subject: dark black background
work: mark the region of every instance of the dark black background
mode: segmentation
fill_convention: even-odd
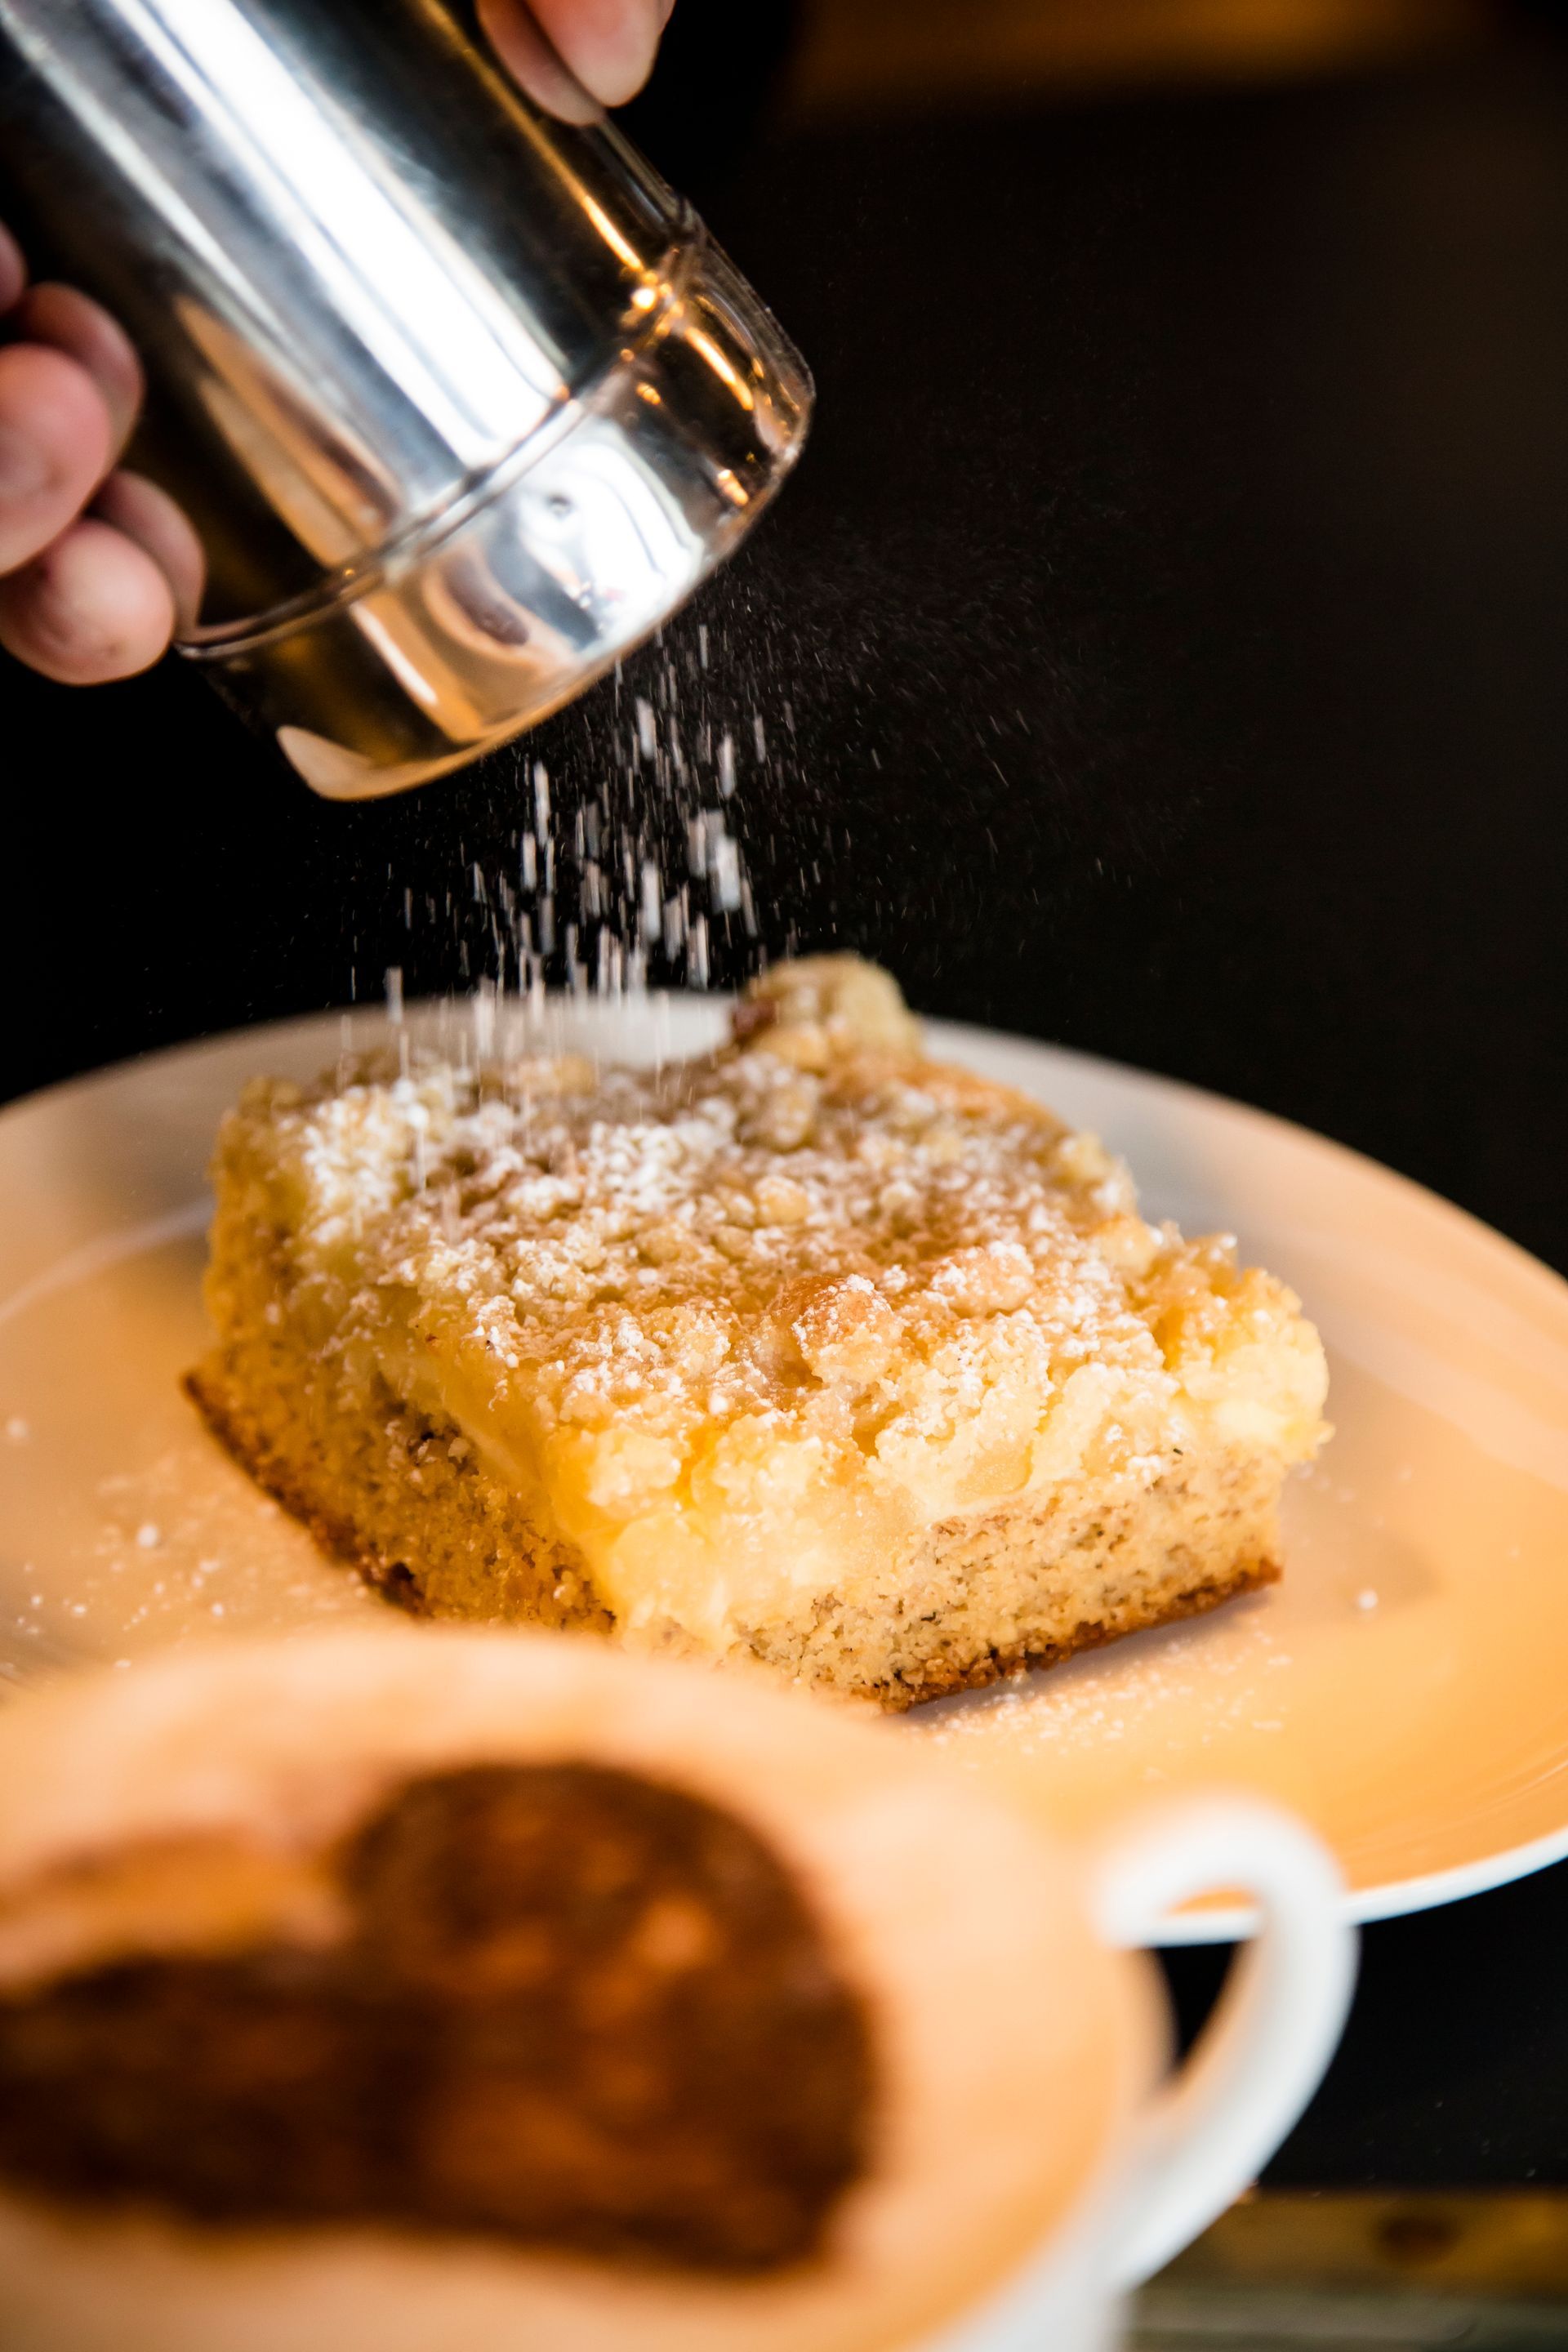
[[[1443,67],[1343,83],[720,141],[695,56],[674,57],[642,128],[795,331],[818,373],[820,417],[798,481],[702,610],[730,632],[732,694],[796,714],[797,743],[739,803],[772,938],[855,944],[894,966],[921,1008],[1060,1039],[1243,1096],[1374,1153],[1568,1267],[1568,64],[1544,31]],[[505,860],[520,811],[515,758],[396,803],[354,810],[317,803],[186,675],[173,667],[121,688],[69,694],[0,669],[0,764],[9,842],[0,926],[0,1096],[178,1037],[373,992],[390,961],[428,988],[458,980],[456,933],[402,934],[402,888],[461,889],[468,864]],[[1274,2171],[1305,2182],[1568,2180],[1568,1874],[1558,1871],[1449,1910],[1371,1930],[1356,2018],[1329,2084]],[[557,719],[536,744],[571,788],[592,776],[603,698]],[[1184,2015],[1199,2014],[1220,1963],[1198,1953],[1172,1965]],[[744,77],[766,77],[761,33]]]

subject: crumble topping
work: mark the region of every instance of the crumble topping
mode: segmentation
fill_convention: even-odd
[[[540,1087],[536,1065],[471,1078],[444,1067],[382,1082],[371,1067],[332,1096],[262,1083],[243,1110],[297,1144],[306,1190],[299,1271],[328,1282],[346,1244],[367,1335],[395,1302],[438,1346],[448,1340],[506,1374],[526,1366],[539,1412],[567,1428],[634,1427],[679,1449],[690,1426],[759,1415],[822,1423],[869,1453],[902,1435],[948,1440],[998,1382],[1024,1382],[1044,1401],[1089,1361],[1133,1375],[1162,1400],[1222,1343],[1274,1339],[1296,1311],[1292,1297],[1267,1276],[1237,1270],[1226,1241],[1189,1242],[1139,1217],[1130,1177],[1092,1138],[1070,1132],[1034,1103],[954,1070],[864,1052],[839,1053],[823,1072],[800,1070],[783,1052],[791,1033],[775,1029],[709,1062],[647,1079],[623,1072]]]

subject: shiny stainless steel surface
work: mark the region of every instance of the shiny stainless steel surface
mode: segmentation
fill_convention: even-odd
[[[134,459],[181,499],[207,554],[207,590],[181,646],[269,731],[312,785],[337,797],[399,789],[462,761],[567,701],[668,614],[743,534],[797,454],[810,408],[810,379],[782,331],[695,219],[576,87],[542,40],[528,90],[518,89],[437,0],[0,0],[0,126],[7,170],[68,272],[122,317],[144,353],[151,399]]]

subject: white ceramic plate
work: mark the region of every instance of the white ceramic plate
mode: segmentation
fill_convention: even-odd
[[[1417,1909],[1507,1881],[1568,1853],[1568,1285],[1482,1226],[1378,1166],[1262,1115],[1140,1073],[993,1033],[932,1024],[931,1049],[1039,1096],[1130,1159],[1150,1213],[1239,1234],[1244,1249],[1297,1286],[1330,1345],[1336,1439],[1288,1499],[1285,1582],[1204,1619],[1126,1642],[1028,1681],[915,1711],[908,1736],[938,1739],[961,1766],[999,1775],[1067,1826],[1097,1824],[1138,1801],[1214,1783],[1268,1791],[1305,1813],[1339,1853],[1359,1918]],[[0,1672],[16,1680],[79,1657],[128,1661],[163,1642],[383,1608],[250,1486],[196,1423],[177,1381],[205,1343],[200,1297],[204,1165],[219,1115],[251,1074],[310,1075],[337,1051],[342,1024],[332,1016],[240,1034],[142,1060],[46,1094],[0,1115]],[[724,1022],[715,1000],[658,1000],[632,1013],[590,1003],[552,1015],[559,1040],[637,1058],[705,1045]],[[1213,1910],[1173,1923],[1172,1939],[1210,1939],[1245,1923]]]

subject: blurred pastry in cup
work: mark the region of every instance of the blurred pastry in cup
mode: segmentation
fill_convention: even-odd
[[[20,1699],[0,1719],[0,2336],[11,2352],[427,2352],[431,2344],[589,2352],[874,2347],[931,2333],[1016,2269],[1081,2198],[1153,2068],[1158,2039],[1138,1965],[1098,1944],[1073,1860],[1037,1828],[890,1729],[739,1678],[626,1654],[587,1639],[386,1625],[192,1653]]]

